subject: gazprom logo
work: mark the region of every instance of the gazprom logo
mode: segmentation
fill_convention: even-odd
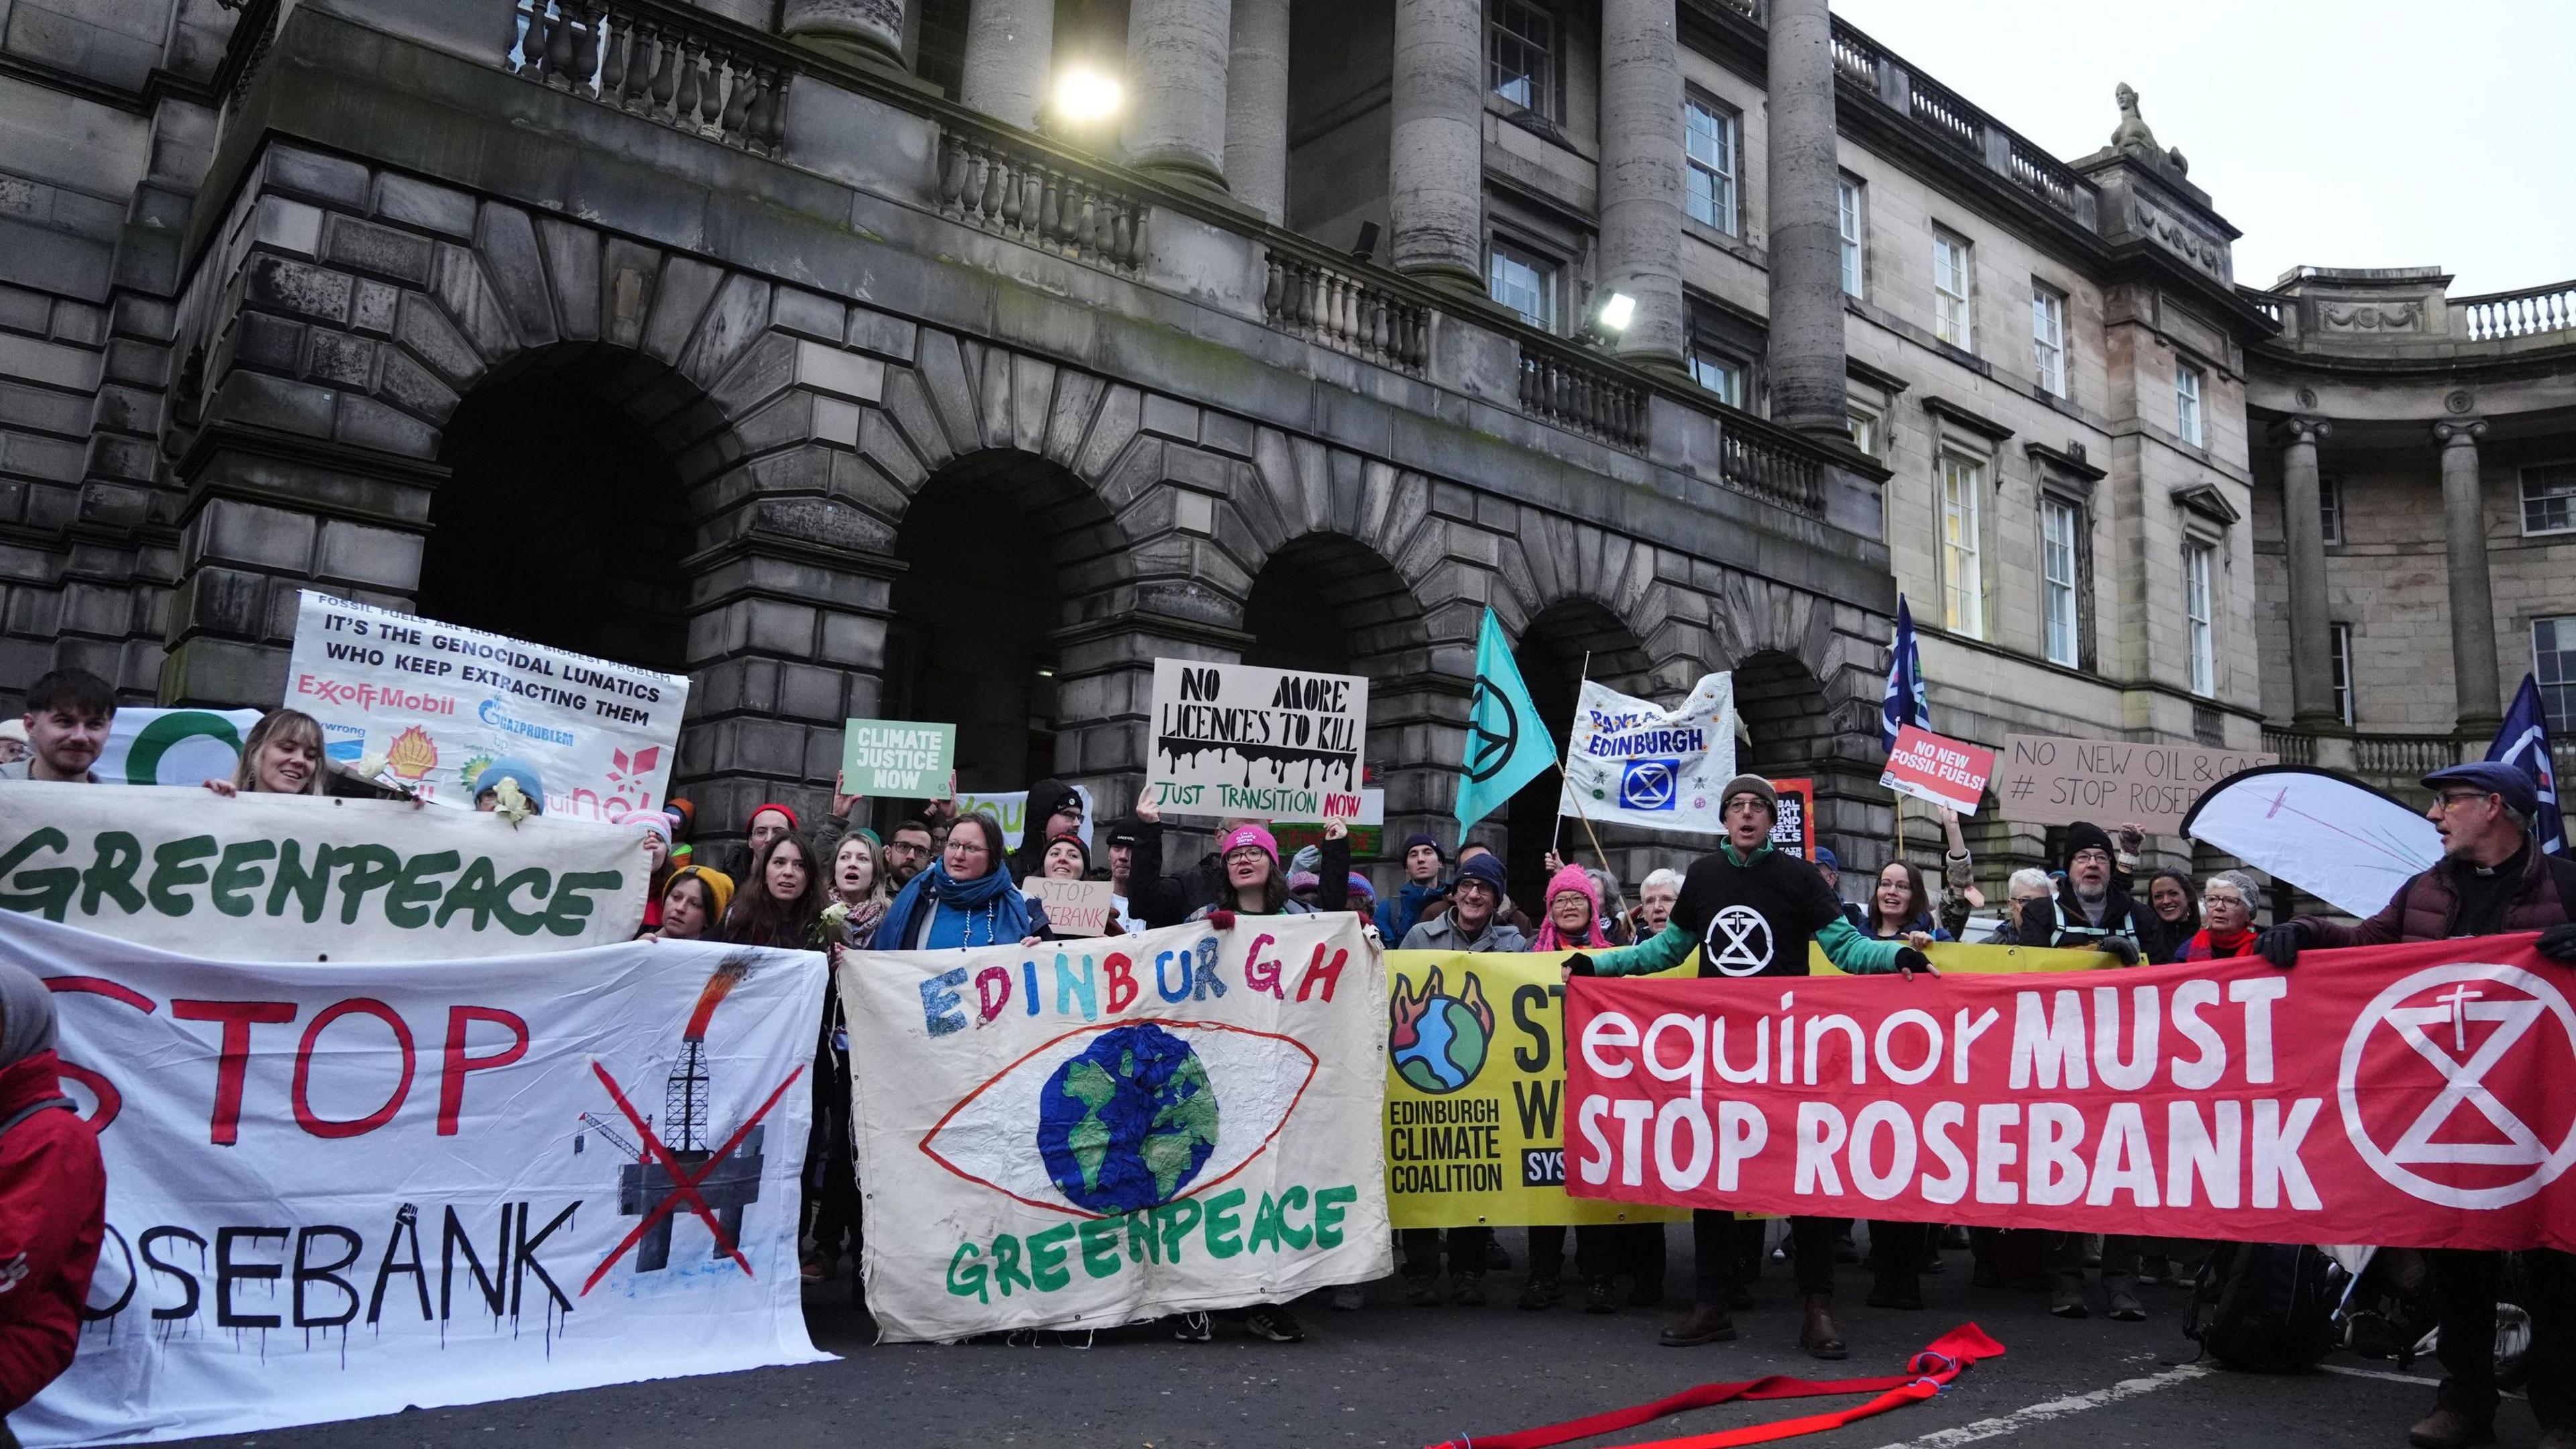
[[[569,746],[574,743],[574,735],[569,731],[523,721],[509,715],[497,700],[487,699],[477,709],[477,717],[485,724],[498,730],[540,742]]]

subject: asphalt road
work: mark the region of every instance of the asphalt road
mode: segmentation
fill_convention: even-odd
[[[1393,1283],[1375,1285],[1363,1312],[1332,1313],[1319,1295],[1299,1305],[1310,1334],[1303,1344],[1271,1345],[1220,1319],[1215,1343],[1188,1346],[1141,1327],[1078,1343],[873,1346],[871,1325],[840,1290],[808,1290],[809,1321],[818,1346],[843,1356],[837,1363],[638,1384],[199,1442],[282,1449],[400,1446],[446,1449],[659,1449],[1027,1445],[1039,1449],[1240,1449],[1244,1446],[1423,1446],[1465,1434],[1493,1434],[1661,1397],[1696,1383],[1780,1373],[1813,1378],[1894,1374],[1909,1354],[1954,1324],[1974,1320],[2008,1347],[1935,1399],[1795,1443],[1826,1449],[1955,1449],[1959,1446],[2395,1446],[2432,1401],[2429,1362],[2397,1381],[2392,1364],[2335,1356],[2326,1372],[2275,1378],[2228,1373],[2191,1362],[2197,1347],[2180,1334],[2186,1291],[2172,1286],[2142,1289],[2153,1316],[2144,1324],[2051,1319],[2042,1294],[1970,1287],[1965,1252],[1951,1252],[1948,1273],[1926,1280],[1926,1311],[1868,1310],[1862,1268],[1839,1272],[1850,1361],[1823,1365],[1795,1349],[1796,1318],[1785,1266],[1773,1264],[1734,1344],[1668,1351],[1654,1341],[1671,1308],[1588,1316],[1569,1303],[1542,1313],[1515,1310],[1518,1271],[1492,1276],[1498,1302],[1482,1309],[1406,1307]],[[1584,1444],[1613,1445],[1721,1429],[1856,1402],[1837,1398],[1703,1409]],[[2497,1427],[2504,1449],[2527,1449],[2537,1437],[2526,1403],[2507,1401]],[[1672,1227],[1672,1294],[1688,1287],[1688,1232]]]

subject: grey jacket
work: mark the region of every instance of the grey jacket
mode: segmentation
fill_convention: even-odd
[[[1490,919],[1484,933],[1470,938],[1456,928],[1454,911],[1417,923],[1406,935],[1399,949],[1486,953],[1491,952],[1512,953],[1525,952],[1530,949],[1526,939],[1520,931],[1497,915]]]

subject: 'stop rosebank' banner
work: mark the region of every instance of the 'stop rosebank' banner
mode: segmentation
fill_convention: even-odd
[[[2208,1239],[2576,1251],[2576,1095],[2564,1089],[2576,1057],[2570,973],[2511,936],[2307,953],[2286,973],[2257,958],[2066,975],[1691,981],[1577,979],[1569,989],[1568,1190],[1579,1196],[1745,1210]]]
[[[1391,1269],[1381,1123],[1388,1000],[1383,967],[1352,914],[1242,917],[1227,931],[1200,924],[1100,940],[978,950],[847,954],[839,975],[853,1063],[857,1172],[866,1198],[865,1271],[869,1306],[890,1339],[944,1340],[1021,1327],[1096,1328],[1167,1314],[1290,1299],[1320,1286],[1368,1281]]]
[[[2004,819],[2044,825],[2113,821],[2142,823],[2151,833],[2179,835],[2185,818],[2203,794],[2239,771],[2278,763],[2277,755],[2125,741],[2007,734],[1995,786]]]
[[[470,781],[493,759],[511,755],[534,765],[547,788],[546,813],[604,820],[664,802],[689,680],[336,598],[302,590],[284,703],[320,720],[332,759],[353,766],[363,760],[437,804],[471,809]]]
[[[1147,786],[1164,813],[1271,818],[1345,818],[1358,813],[1369,682],[1361,677],[1167,658],[1155,660]]]
[[[697,943],[639,942],[542,957],[262,965],[167,953],[19,915],[0,914],[0,957],[38,974],[57,995],[63,1086],[98,1132],[107,1167],[107,1227],[73,1364],[9,1423],[30,1446],[118,1443],[223,1435],[652,1378],[819,1361],[803,1322],[796,1244],[822,957]]]
[[[641,924],[648,865],[633,830],[540,816],[512,824],[496,814],[427,811],[401,802],[247,793],[225,800],[195,786],[100,789],[50,783],[0,782],[0,911],[22,912],[112,936],[232,960],[383,961],[522,954],[625,941]]]
[[[1683,703],[1669,710],[1586,679],[1568,737],[1559,810],[1601,823],[1610,822],[1660,830],[1717,833],[1723,831],[1721,791],[1736,769],[1734,700],[1731,673],[1704,675]]]

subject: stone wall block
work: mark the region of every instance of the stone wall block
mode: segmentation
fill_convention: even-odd
[[[91,439],[85,472],[91,477],[130,480],[149,484],[157,479],[159,470],[159,450],[155,443],[147,439],[101,433]],[[13,440],[10,450],[11,468],[16,468],[17,440]],[[80,451],[77,445],[63,445],[70,447],[76,460]]]
[[[707,307],[724,280],[723,269],[689,257],[675,256],[666,259],[638,345],[645,353],[677,366]]]
[[[886,412],[880,409],[866,409],[861,412],[858,444],[859,454],[889,481],[899,500],[908,498],[927,480],[928,470],[901,431]]]
[[[500,362],[520,351],[520,343],[506,315],[494,295],[473,252],[461,246],[440,245],[433,266],[433,293],[461,332],[486,361]]]
[[[1011,447],[1013,382],[1012,375],[1013,352],[1001,347],[970,347],[966,348],[966,360],[976,379],[977,418],[976,435],[981,445],[990,448]]]
[[[417,287],[429,285],[437,245],[426,237],[344,215],[333,216],[322,255],[333,264],[386,277]]]
[[[102,386],[95,400],[90,421],[94,427],[151,436],[159,434],[163,412],[163,396],[159,391],[112,383]],[[8,421],[5,399],[0,399],[0,422]]]
[[[746,453],[755,454],[803,442],[815,435],[814,409],[816,400],[813,394],[795,390],[761,406],[750,415],[735,419],[732,431]]]
[[[885,414],[894,420],[925,469],[936,470],[956,458],[955,451],[939,421],[926,385],[917,369],[892,372],[886,379],[883,401]]]
[[[296,370],[303,343],[304,325],[287,317],[266,313],[245,313],[239,317],[232,334],[232,363],[291,373]]]
[[[344,392],[339,398],[332,436],[339,442],[424,460],[436,459],[441,437],[437,429],[372,397]]]
[[[298,576],[307,575],[319,521],[314,515],[235,499],[210,499],[195,522],[185,559],[192,570],[201,562],[235,563]]]
[[[0,425],[25,427],[65,433],[78,433],[87,426],[82,399],[73,395],[0,379]]]
[[[461,391],[470,389],[486,370],[486,363],[448,317],[422,294],[405,293],[399,302],[393,336],[448,383]]]
[[[520,337],[530,346],[543,346],[560,339],[551,289],[534,228],[527,214],[517,208],[486,201],[479,210],[475,249],[480,253],[487,278]]]
[[[795,379],[804,386],[856,402],[875,403],[883,396],[886,368],[881,360],[810,341],[794,344]]]
[[[833,612],[822,615],[820,641],[816,657],[824,663],[875,670],[884,668],[886,625],[883,618]]]
[[[680,373],[703,387],[712,386],[768,330],[772,285],[747,274],[738,273],[728,276],[709,305],[685,356],[678,362]]]
[[[1083,442],[1108,390],[1107,380],[1091,373],[1059,368],[1048,408],[1044,441],[1033,450],[1069,468],[1075,467]]]
[[[226,377],[208,407],[206,416],[315,437],[330,437],[336,394],[315,385],[256,373],[236,371]]]
[[[18,368],[9,354],[17,350],[6,345],[14,341],[25,341],[0,336],[0,375],[30,377],[87,390],[95,387],[102,373],[107,379],[155,388],[166,387],[169,377],[170,347],[123,336],[111,340],[103,356],[99,353],[55,347],[49,351],[57,357],[68,354],[70,366],[59,370],[63,375],[47,375],[55,369],[29,370]]]
[[[270,252],[254,252],[245,267],[245,299],[250,305],[274,308],[339,325],[347,323],[355,282],[351,276]]]
[[[369,182],[367,167],[350,160],[272,141],[263,165],[263,181],[266,188],[352,208],[363,208],[367,203]]]
[[[1198,408],[1179,399],[1156,393],[1146,393],[1143,399],[1141,426],[1143,431],[1194,445],[1198,441],[1200,412]]]
[[[917,353],[917,326],[910,320],[854,304],[850,309],[846,341],[849,346],[905,364],[914,363]]]
[[[796,353],[803,344],[783,335],[771,334],[757,338],[737,364],[709,390],[708,398],[723,417],[740,418],[770,398],[790,387],[796,379]]]
[[[395,173],[387,173],[377,177],[372,212],[387,219],[460,239],[469,239],[474,235],[477,207],[473,197],[463,192]]]
[[[917,372],[952,456],[978,447],[979,431],[975,397],[958,339],[945,332],[925,330],[921,340]],[[926,439],[922,441],[926,455],[931,451]]]
[[[1010,411],[1006,433],[999,443],[1027,454],[1043,455],[1048,437],[1052,401],[1064,371],[1041,359],[1016,353],[1010,355]]]
[[[379,396],[435,425],[444,427],[460,400],[458,394],[408,355],[388,348],[382,355],[376,391]]]
[[[594,341],[601,336],[600,303],[601,234],[593,228],[541,215],[536,224],[542,254],[551,280],[559,334],[569,341]]]
[[[352,325],[359,332],[380,336],[391,334],[404,291],[386,282],[361,278],[353,304]]]
[[[832,459],[830,490],[833,496],[863,510],[890,525],[899,521],[908,505],[908,494],[890,481],[880,469],[859,453],[835,452]],[[858,425],[863,431],[874,414],[853,412]]]
[[[417,588],[424,537],[415,532],[334,519],[322,521],[314,557],[314,576],[322,581],[343,582],[408,594]]]
[[[1161,440],[1139,436],[1131,448],[1099,482],[1095,491],[1102,505],[1116,515],[1124,512],[1132,501],[1154,487],[1165,475],[1163,460],[1165,445]]]
[[[303,372],[306,377],[340,387],[368,390],[373,382],[376,346],[372,341],[346,333],[314,328],[308,337]]]
[[[780,330],[836,346],[844,342],[849,326],[848,307],[839,301],[802,288],[778,285],[773,304],[775,324]]]
[[[838,670],[805,663],[782,662],[780,666],[780,695],[777,712],[787,717],[836,725],[847,719],[844,675]]]
[[[324,215],[321,209],[307,203],[270,196],[260,199],[253,221],[252,236],[260,244],[308,257],[317,255],[320,245]]]
[[[656,250],[622,238],[609,238],[604,245],[599,266],[603,338],[611,343],[630,348],[639,346],[659,289],[662,254]]]

